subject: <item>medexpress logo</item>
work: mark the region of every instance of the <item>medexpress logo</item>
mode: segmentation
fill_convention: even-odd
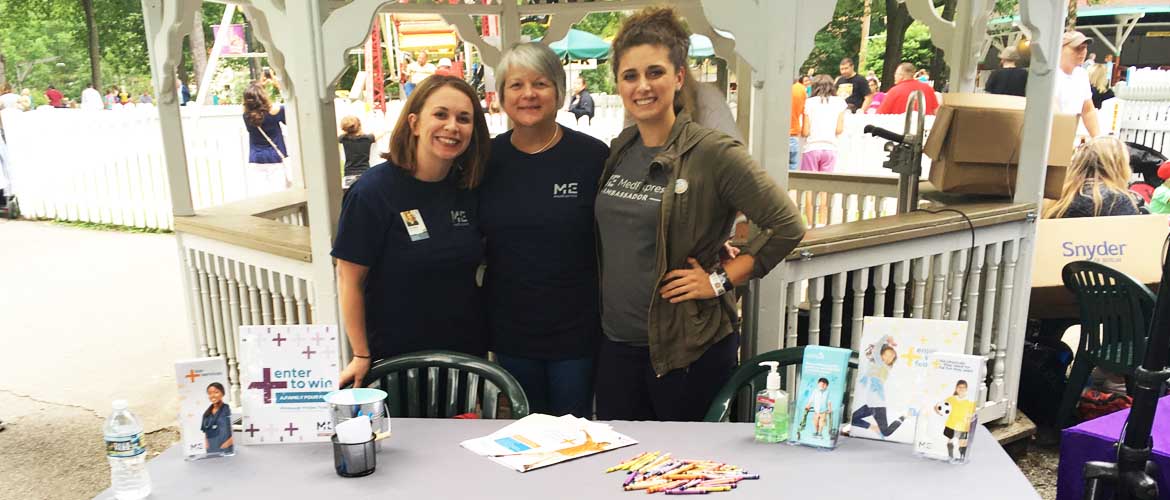
[[[578,182],[572,182],[570,183],[554,183],[553,190],[553,198],[576,198],[578,195]]]
[[[1100,263],[1113,262],[1120,262],[1125,255],[1127,243],[1112,243],[1107,240],[1105,240],[1100,243],[1094,243],[1084,244],[1080,242],[1066,241],[1062,243],[1062,257],[1083,259]]]

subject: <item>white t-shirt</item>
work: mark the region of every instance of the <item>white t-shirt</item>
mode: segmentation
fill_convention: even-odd
[[[410,81],[414,84],[419,84],[428,77],[433,75],[436,70],[436,66],[429,62],[421,65],[416,62],[413,62],[408,65],[408,69],[411,73]]]
[[[1057,112],[1063,114],[1079,115],[1082,111],[1084,102],[1092,98],[1091,88],[1087,72],[1083,67],[1076,66],[1071,74],[1067,74],[1062,70],[1058,69],[1056,73],[1056,98]]]
[[[88,110],[100,110],[104,108],[101,94],[97,90],[90,87],[82,91],[81,96],[81,108]]]
[[[20,99],[20,95],[13,93],[7,93],[0,96],[0,109],[10,108],[11,109],[18,109],[18,103]]]
[[[827,150],[836,150],[837,144],[836,126],[839,118],[843,112],[847,110],[847,104],[843,98],[831,95],[826,101],[821,97],[811,97],[806,100],[805,107],[805,113],[808,117],[810,133],[805,142],[804,151]]]

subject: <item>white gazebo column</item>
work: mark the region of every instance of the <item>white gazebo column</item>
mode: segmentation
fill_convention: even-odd
[[[949,21],[942,18],[931,0],[906,0],[907,7],[912,16],[929,28],[931,39],[935,46],[944,48],[944,58],[950,69],[950,92],[974,92],[976,75],[981,56],[985,51],[985,40],[987,36],[987,23],[995,3],[988,0],[958,0],[956,7],[955,20]]]
[[[162,144],[168,179],[168,183],[174,216],[193,216],[194,212],[187,170],[187,163],[175,73],[182,49],[182,41],[193,27],[195,10],[201,7],[201,0],[142,0],[146,33],[152,78],[160,121]]]
[[[193,28],[195,10],[200,8],[201,0],[182,0],[165,2],[161,0],[143,0],[144,23],[150,61],[152,80],[160,122],[160,129],[173,217],[187,217],[195,215],[191,196],[178,92],[176,86],[176,67],[180,57],[183,39]],[[189,332],[196,332],[192,296],[186,292],[192,288],[191,277],[188,272],[180,272],[186,305],[184,306],[185,322]],[[181,234],[176,233],[176,249],[181,269],[186,269],[187,257]],[[198,335],[190,335],[192,356],[206,355],[200,349]]]
[[[771,0],[764,2],[749,0],[701,0],[702,8],[709,26],[733,33],[735,37],[735,50],[752,68],[753,81],[749,83],[757,92],[752,98],[753,123],[751,129],[752,154],[769,174],[785,189],[788,185],[788,141],[791,106],[791,86],[801,64],[812,49],[815,33],[830,21],[836,4],[835,0]],[[784,347],[781,330],[785,286],[781,278],[786,266],[782,263],[760,282],[757,293],[759,304],[755,353]],[[749,82],[739,81],[739,92],[747,91]]]
[[[1061,38],[1064,29],[1067,3],[1063,0],[1024,0],[1020,6],[1021,22],[1031,34],[1031,60],[1027,84],[1027,101],[1020,150],[1020,166],[1017,171],[1015,202],[1035,204],[1038,212],[1042,204],[1053,117],[1055,110],[1056,73],[1059,69]],[[1020,256],[1016,273],[1015,300],[1009,327],[1011,332],[1023,332],[1028,317],[1029,293],[1031,289],[1036,227],[1032,225],[1029,236],[1021,240]],[[1024,334],[1011,334],[1011,345],[1007,346],[1006,395],[1018,394]],[[1017,407],[1013,404],[1007,410],[1008,423],[1016,418]]]

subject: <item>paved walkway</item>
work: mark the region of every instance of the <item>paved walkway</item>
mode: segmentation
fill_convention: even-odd
[[[177,247],[173,236],[89,230],[50,223],[0,220],[0,375],[0,417],[8,426],[0,436],[0,479],[0,498],[89,498],[108,485],[108,472],[102,449],[100,427],[113,399],[127,399],[150,431],[173,426],[178,409],[172,361],[191,356],[192,347],[188,339]],[[151,441],[174,440],[173,432],[161,431]],[[62,473],[69,475],[68,488],[60,480]]]

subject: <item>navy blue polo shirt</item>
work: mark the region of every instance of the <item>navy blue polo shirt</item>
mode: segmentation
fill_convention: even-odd
[[[407,171],[387,162],[371,168],[354,183],[344,199],[332,256],[369,268],[364,291],[367,335],[372,356],[377,359],[420,350],[443,349],[478,355],[486,354],[487,342],[480,293],[474,277],[483,258],[483,246],[478,223],[476,194],[457,187],[455,171],[444,181],[426,182],[416,179]],[[426,231],[421,234],[419,221]]]
[[[532,155],[517,150],[511,143],[511,131],[496,137],[492,144],[492,155],[480,193],[480,226],[486,238],[487,268],[485,279],[485,301],[494,352],[533,359],[558,360],[591,357],[600,337],[599,293],[593,206],[599,180],[609,148],[600,141],[582,133],[563,127],[564,137],[548,151]]]

